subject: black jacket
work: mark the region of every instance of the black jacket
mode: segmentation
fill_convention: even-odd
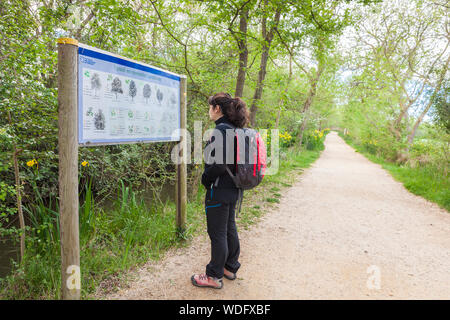
[[[215,156],[215,150],[208,146],[215,141],[214,134],[207,143],[204,150],[205,162],[205,166],[201,181],[207,190],[206,197],[211,200],[227,203],[232,203],[237,201],[239,196],[239,191],[236,187],[232,179],[226,169],[226,165],[234,175],[236,172],[236,167],[235,163],[237,150],[236,149],[236,140],[233,138],[234,147],[229,149],[233,151],[233,157],[226,154],[227,143],[226,134],[226,130],[231,128],[229,126],[234,127],[228,119],[224,116],[215,121],[216,125],[215,129],[219,130],[222,134],[223,140],[223,159],[222,163],[215,163],[208,164],[206,160],[211,156]],[[226,163],[227,158],[234,163]]]

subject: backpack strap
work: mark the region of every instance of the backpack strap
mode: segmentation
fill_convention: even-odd
[[[215,181],[214,186],[217,187],[218,185],[219,180],[220,176],[218,176]]]
[[[232,179],[236,186],[237,186],[236,179],[232,172],[231,171],[228,167],[227,165],[226,168],[226,169],[228,173]],[[219,126],[221,125],[234,130],[237,128],[228,123],[224,122],[219,124],[217,125]]]
[[[228,173],[232,179],[236,186],[237,188],[237,183],[235,175],[233,175],[233,174],[229,168],[230,167],[226,166],[226,169]]]

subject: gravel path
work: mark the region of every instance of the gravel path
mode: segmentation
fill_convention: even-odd
[[[450,214],[436,205],[410,193],[378,165],[369,161],[346,144],[336,133],[332,132],[327,137],[325,150],[312,167],[305,171],[294,185],[283,193],[280,204],[265,215],[258,224],[240,232],[241,246],[241,268],[235,281],[224,280],[224,288],[220,290],[197,288],[190,284],[191,273],[204,272],[205,264],[209,261],[210,245],[206,234],[195,239],[189,247],[169,251],[160,263],[149,263],[137,272],[137,278],[129,286],[103,298],[110,299],[432,299],[450,299]]]

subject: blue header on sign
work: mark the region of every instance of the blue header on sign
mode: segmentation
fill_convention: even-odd
[[[143,71],[157,75],[162,76],[175,80],[180,81],[180,77],[169,73],[140,64],[127,60],[117,57],[109,55],[99,52],[91,50],[81,47],[79,47],[79,54],[106,61],[114,63]]]

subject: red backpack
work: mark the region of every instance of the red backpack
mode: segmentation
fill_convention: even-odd
[[[239,208],[239,213],[241,206],[243,194],[241,190],[248,190],[253,188],[260,184],[265,174],[267,154],[264,142],[259,132],[253,129],[247,128],[235,128],[228,124],[224,123],[222,124],[233,129],[236,137],[237,145],[236,173],[235,176],[227,166],[226,169],[237,187],[240,191]]]
[[[237,158],[235,162],[236,168],[236,175],[234,175],[228,167],[226,169],[238,189],[248,190],[253,188],[260,184],[265,174],[266,164],[266,150],[264,142],[258,131],[248,128],[235,128],[228,124],[222,122],[222,125],[232,128],[234,130],[237,143]]]

